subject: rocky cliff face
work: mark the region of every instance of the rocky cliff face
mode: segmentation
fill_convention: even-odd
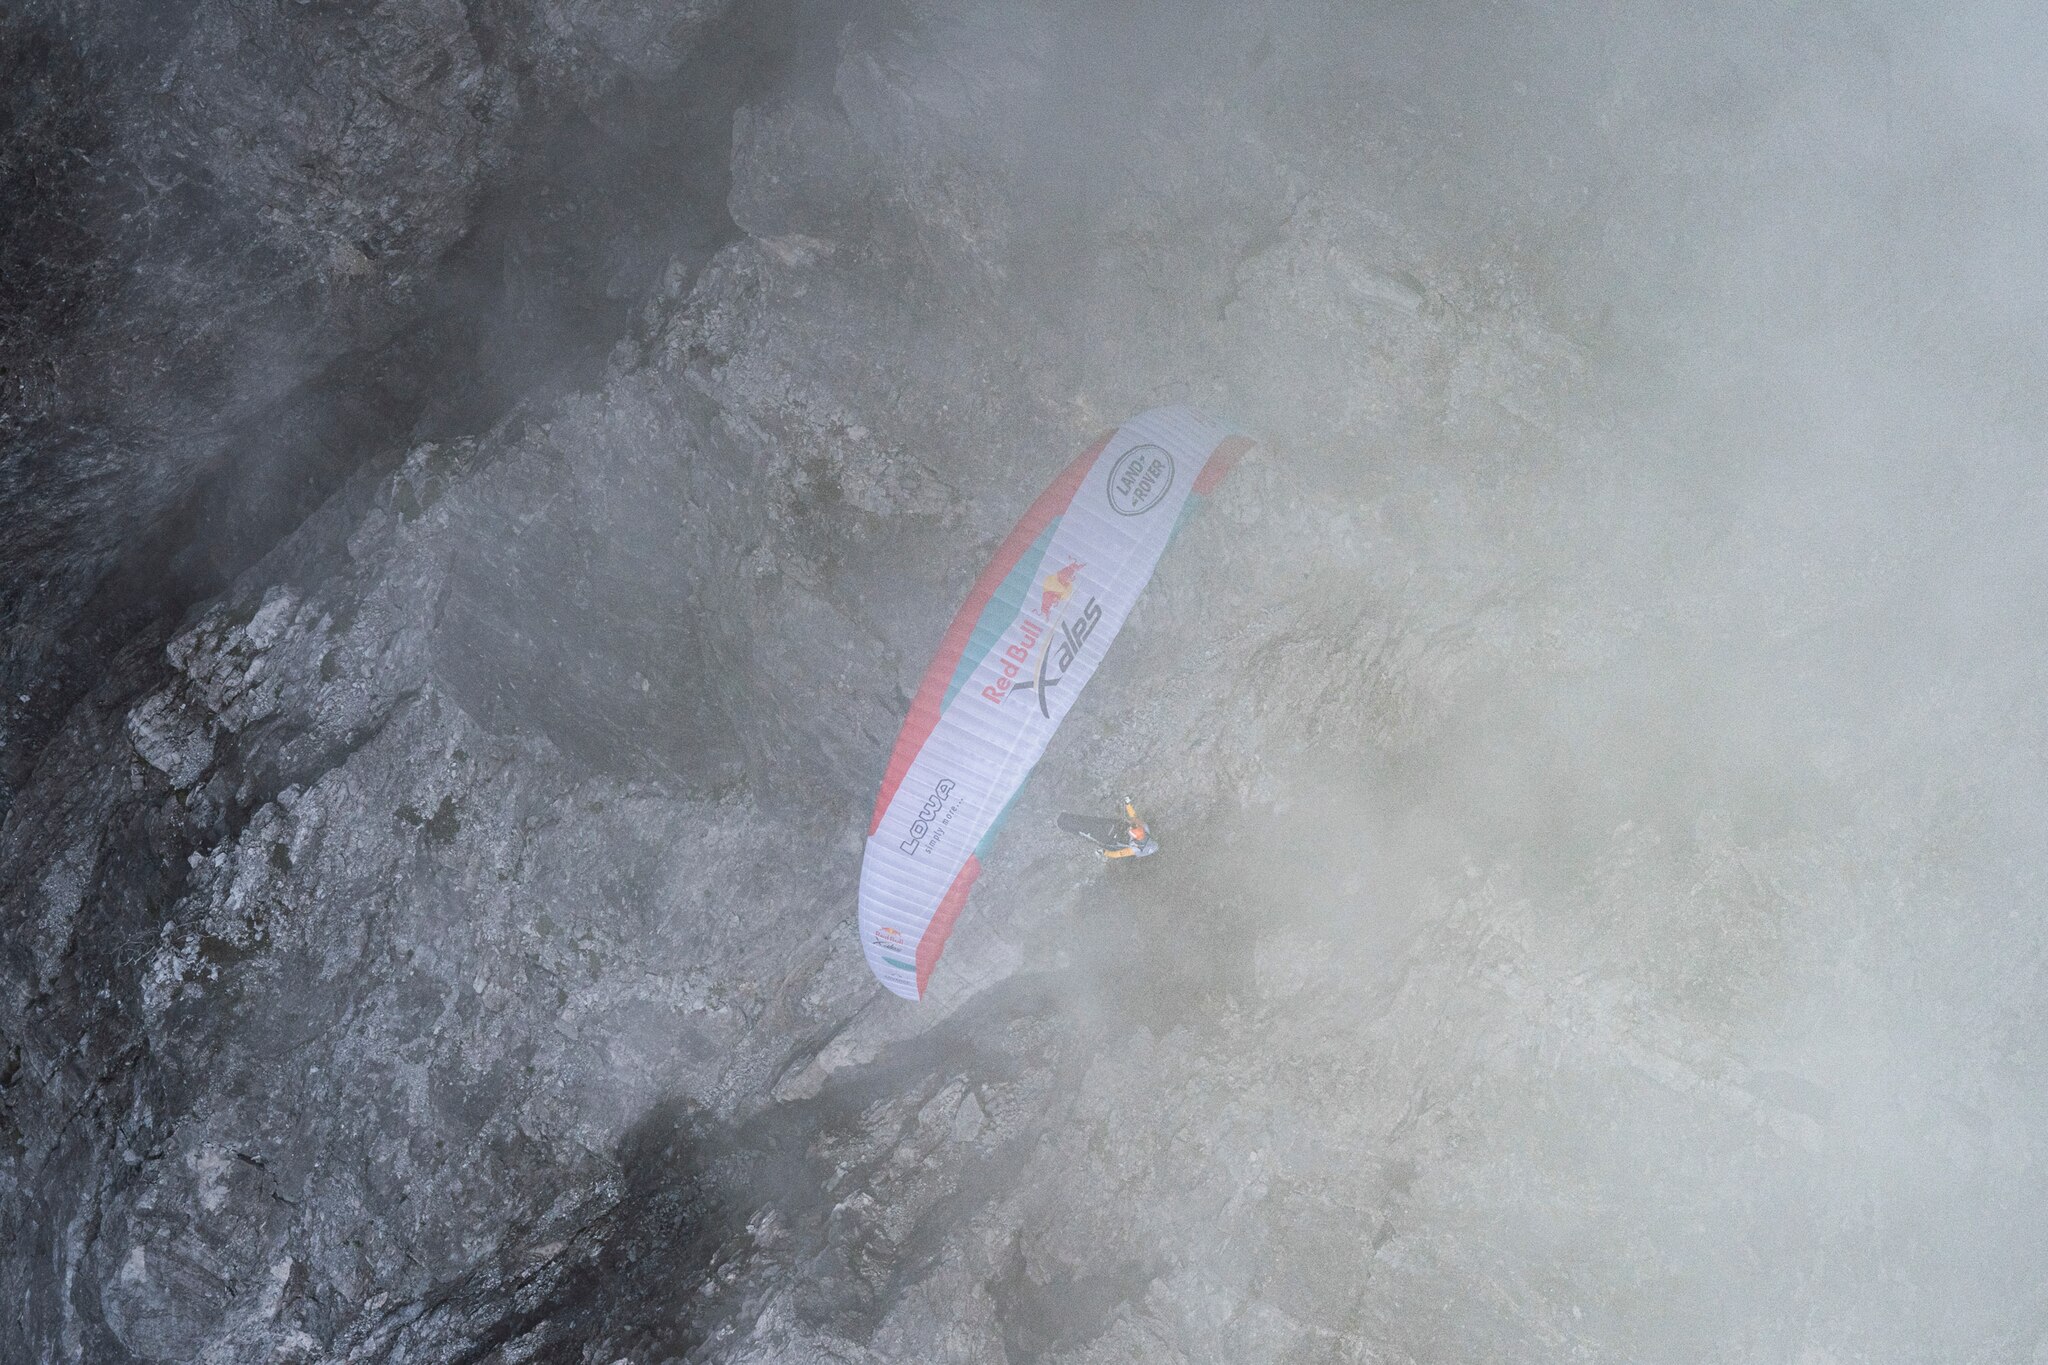
[[[3,563],[8,791],[65,706],[130,636],[214,594],[367,463],[389,464],[411,431],[471,433],[521,399],[586,377],[623,327],[638,289],[674,261],[696,262],[731,231],[723,209],[725,117],[777,41],[709,5],[645,4],[594,14],[545,6],[434,4],[256,6],[198,0],[121,16],[65,4],[17,6],[4,18],[11,133],[4,166],[11,205],[0,360],[7,391],[4,484],[13,518]],[[657,100],[673,124],[637,112],[639,100]]]
[[[2001,288],[2039,150],[1998,99],[1943,104],[1986,37],[1913,17],[1798,19],[1728,7],[1578,20],[1530,5],[1475,19],[1302,4],[1111,16],[1092,4],[404,3],[278,6],[203,0],[129,20],[53,2],[8,11],[7,419],[5,949],[0,968],[0,1355],[10,1360],[630,1362],[2027,1358],[2041,1332],[2039,930],[2024,909],[2041,876],[2040,476],[2024,374],[2041,340]],[[849,928],[867,805],[910,691],[972,572],[1053,470],[1098,431],[1156,401],[1194,401],[1258,430],[1266,446],[1189,528],[1017,809],[925,1004],[895,1002],[869,980]],[[1140,791],[1169,856],[1102,870],[1049,832],[1053,812]]]

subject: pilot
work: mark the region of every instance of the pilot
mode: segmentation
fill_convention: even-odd
[[[1060,830],[1081,835],[1100,845],[1097,853],[1104,859],[1143,858],[1157,852],[1159,846],[1136,811],[1132,798],[1127,795],[1123,798],[1124,819],[1100,818],[1061,813],[1057,823]]]

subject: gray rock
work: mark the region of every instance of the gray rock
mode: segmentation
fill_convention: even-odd
[[[26,399],[5,447],[8,777],[0,857],[0,1358],[39,1361],[718,1362],[2024,1358],[2040,1334],[2040,945],[2039,477],[2024,318],[2001,311],[2034,162],[1990,81],[1975,112],[1920,99],[1974,69],[1908,24],[1715,7],[1602,16],[1256,6],[477,4],[270,6],[204,0],[145,19],[37,3],[9,10],[10,181],[47,190],[10,231],[6,362]],[[1107,424],[1172,399],[1253,425],[1265,444],[1192,520],[1013,814],[921,1006],[879,992],[850,933],[867,807],[910,692],[971,577],[1048,476]],[[1051,834],[1052,815],[1136,791],[1167,856],[1106,868]],[[262,472],[291,493],[238,489],[207,524],[190,491]]]

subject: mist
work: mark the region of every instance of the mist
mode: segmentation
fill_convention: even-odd
[[[2048,23],[2021,5],[1089,3],[384,4],[283,13],[205,0],[145,24],[30,3],[9,16],[8,369],[4,821],[0,828],[0,1226],[9,1360],[586,1361],[2036,1361],[2048,1358],[2042,891],[2048,867],[2048,468],[2041,447],[2048,174]],[[952,613],[1038,490],[1098,434],[1163,403],[1191,403],[1260,443],[1182,533],[1007,819],[923,1002],[894,999],[868,974],[853,923],[863,844],[892,741]],[[1107,865],[1053,821],[1138,803],[1162,855]]]

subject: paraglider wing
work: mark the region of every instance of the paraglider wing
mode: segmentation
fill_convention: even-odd
[[[981,867],[979,859],[1047,744],[1126,619],[1184,514],[1217,484],[1252,442],[1184,407],[1168,407],[1136,416],[1083,453],[1040,496],[1001,545],[942,639],[895,744],[875,805],[861,873],[859,923],[866,958],[878,979],[900,997],[919,999]]]

